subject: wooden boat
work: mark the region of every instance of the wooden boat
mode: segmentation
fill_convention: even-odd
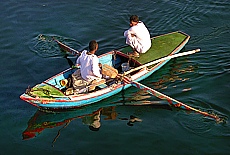
[[[27,89],[25,93],[20,96],[21,99],[39,108],[46,109],[64,109],[75,108],[88,105],[108,98],[109,97],[120,92],[125,89],[129,88],[133,84],[125,82],[121,79],[124,77],[136,82],[143,80],[151,75],[169,61],[170,57],[163,59],[167,56],[172,56],[180,51],[186,44],[189,40],[190,36],[180,31],[169,33],[152,38],[152,45],[148,52],[142,54],[137,58],[128,57],[127,52],[131,52],[131,48],[127,47],[123,48],[119,50],[114,50],[99,56],[100,63],[109,65],[117,69],[121,78],[116,78],[108,80],[105,84],[98,85],[95,90],[89,92],[85,91],[79,91],[79,93],[71,95],[65,95],[66,86],[64,86],[60,83],[67,80],[76,70],[79,70],[79,68],[70,68],[52,77],[37,85],[32,88]],[[60,47],[64,50],[69,50],[69,52],[76,52],[70,48],[59,42]],[[126,64],[124,63],[129,64],[128,71],[122,70],[122,64]],[[88,90],[87,86],[84,90]]]

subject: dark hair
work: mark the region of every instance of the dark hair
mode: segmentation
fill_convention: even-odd
[[[98,44],[95,40],[91,40],[93,41],[90,41],[89,46],[89,50],[92,51],[96,49],[96,47]]]
[[[139,17],[136,15],[132,15],[130,18],[130,22],[133,22],[131,21],[135,22],[139,22]]]

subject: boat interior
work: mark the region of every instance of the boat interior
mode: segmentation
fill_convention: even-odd
[[[106,64],[112,67],[118,71],[118,74],[123,74],[124,72],[139,66],[142,65],[137,61],[120,52],[117,52],[113,51],[108,53],[107,53],[99,57],[99,60],[101,64]],[[71,82],[73,82],[72,79],[72,74],[74,74],[79,68],[75,69],[70,69],[63,72],[45,81],[45,83],[55,87],[56,88],[62,91],[65,95],[69,94],[65,91],[71,90],[70,94],[68,95],[73,95],[71,88],[72,89],[73,88]],[[117,78],[110,78],[106,79],[105,83],[102,83],[96,86],[95,89],[91,90],[90,91],[91,92],[98,91],[96,90],[102,89],[108,86],[121,82],[121,79]],[[86,90],[80,90],[76,93],[82,94],[80,93],[88,93],[89,91],[90,90],[84,89]],[[135,71],[131,73],[129,74],[132,75],[139,71]],[[89,85],[85,86],[88,87],[89,87]]]

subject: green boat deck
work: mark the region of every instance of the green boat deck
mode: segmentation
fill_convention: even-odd
[[[175,32],[159,36],[152,38],[152,45],[150,49],[145,53],[142,54],[141,53],[139,58],[133,58],[138,61],[142,64],[145,64],[151,61],[167,56],[171,53],[178,47],[182,44],[183,44],[186,39],[190,37],[182,32],[178,31],[176,32]],[[128,46],[126,47],[120,50],[124,53],[132,52],[132,50],[130,46]]]

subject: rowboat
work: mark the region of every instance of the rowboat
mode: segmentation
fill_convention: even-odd
[[[180,51],[186,44],[189,40],[190,36],[185,33],[181,31],[173,32],[151,38],[152,41],[152,45],[148,52],[140,55],[140,57],[131,57],[126,53],[131,52],[131,48],[127,46],[118,50],[114,50],[106,53],[99,56],[99,60],[101,64],[105,64],[113,67],[119,71],[120,78],[115,78],[107,80],[106,83],[101,84],[96,86],[94,90],[90,91],[88,90],[89,86],[85,87],[83,92],[81,89],[77,94],[66,95],[65,92],[67,86],[62,84],[64,82],[74,73],[81,68],[69,68],[38,84],[31,88],[28,88],[25,93],[20,96],[21,99],[41,109],[67,109],[80,107],[88,105],[107,99],[111,96],[116,94],[134,85],[129,81],[137,82],[147,78],[159,69],[164,65]],[[58,41],[57,42],[61,49],[76,54],[75,50],[69,47]]]

